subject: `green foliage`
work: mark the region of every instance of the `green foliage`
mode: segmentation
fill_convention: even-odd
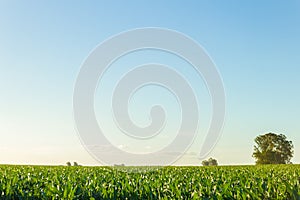
[[[288,141],[285,135],[281,134],[279,135],[272,133],[267,133],[269,134],[261,135],[255,138],[255,143],[253,156],[256,160],[257,165],[258,164],[286,164],[290,163],[290,161],[293,155],[293,146],[292,141]]]
[[[56,167],[40,166],[3,166],[0,166],[0,199],[300,199],[300,165],[271,165],[249,166],[203,167],[176,167],[154,168],[150,171],[145,168],[139,168],[140,173],[129,173],[122,171],[118,168],[100,167],[68,167],[60,166]],[[124,167],[133,171],[137,171],[136,168]]]
[[[207,160],[202,161],[202,165],[205,166],[217,166],[218,164],[217,160],[212,158],[210,158]]]

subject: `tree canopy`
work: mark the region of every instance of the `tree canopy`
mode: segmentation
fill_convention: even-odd
[[[217,166],[218,164],[216,159],[210,158],[207,160],[203,160],[202,163],[203,166]]]
[[[254,147],[254,151],[252,156],[256,159],[256,164],[288,164],[293,156],[293,146],[292,141],[288,141],[286,136],[282,134],[268,133],[267,134],[256,136],[255,141],[256,145]]]

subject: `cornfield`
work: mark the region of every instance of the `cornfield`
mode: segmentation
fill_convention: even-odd
[[[80,166],[76,167],[55,166],[26,166],[0,165],[0,195],[1,199],[105,199],[300,199],[300,165],[277,165],[255,166],[232,166],[210,167],[179,167],[147,168],[138,168],[138,172],[135,171],[136,167],[125,167],[125,171],[119,168],[103,167],[84,167]],[[136,172],[131,172],[127,169],[131,169]]]

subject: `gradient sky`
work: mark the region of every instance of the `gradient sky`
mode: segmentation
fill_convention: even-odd
[[[204,47],[219,69],[225,85],[227,101],[226,108],[226,119],[222,136],[209,157],[216,157],[220,164],[253,164],[255,160],[251,157],[255,136],[269,132],[284,133],[292,141],[295,147],[294,163],[300,163],[300,77],[300,1],[251,1],[246,2],[226,1],[192,1],[188,2],[172,1],[65,1],[50,1],[46,3],[41,1],[0,1],[0,159],[0,163],[39,164],[64,164],[68,161],[75,161],[89,166],[99,164],[84,149],[76,132],[73,118],[72,103],[73,88],[82,63],[92,50],[101,42],[113,35],[130,29],[144,27],[159,27],[177,30],[191,37]],[[184,158],[183,164],[201,163],[191,153]]]

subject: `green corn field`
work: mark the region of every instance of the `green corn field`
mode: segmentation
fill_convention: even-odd
[[[184,167],[140,168],[137,173],[134,167],[126,167],[125,171],[119,168],[101,167],[84,167],[80,166],[76,167],[55,166],[28,166],[0,165],[0,195],[1,199],[300,199],[300,165],[275,165],[253,166],[230,166],[208,167]],[[131,168],[134,172],[129,172]]]

